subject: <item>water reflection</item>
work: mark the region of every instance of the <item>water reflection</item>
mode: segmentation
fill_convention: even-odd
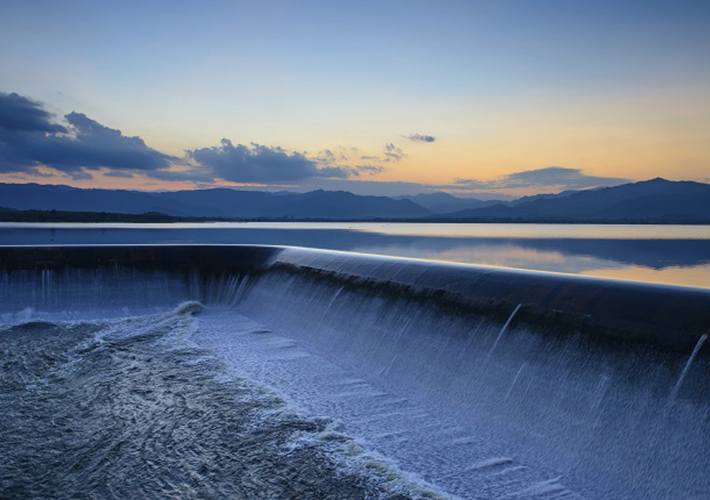
[[[0,245],[94,244],[201,243],[258,244],[290,245],[531,269],[692,286],[710,287],[710,226],[633,226],[473,224],[420,224],[257,223],[249,224],[220,223],[216,224],[0,224]]]
[[[581,239],[572,240],[558,239],[448,239],[430,238],[425,241],[405,245],[361,246],[354,250],[364,252],[391,255],[405,255],[411,257],[579,274],[610,278],[701,287],[710,287],[710,240],[615,240]]]

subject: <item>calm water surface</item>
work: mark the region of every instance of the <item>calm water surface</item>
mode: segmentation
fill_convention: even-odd
[[[702,287],[710,287],[710,226],[648,225],[488,224],[333,223],[186,223],[164,224],[43,224],[0,223],[0,245],[195,243],[269,244],[292,245],[399,256],[580,274],[612,278]]]

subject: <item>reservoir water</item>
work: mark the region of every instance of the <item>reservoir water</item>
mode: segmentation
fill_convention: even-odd
[[[710,226],[634,225],[496,224],[327,223],[274,223],[134,224],[36,224],[0,223],[0,245],[110,244],[195,243],[220,244],[257,244],[288,245],[438,260],[560,272],[630,280],[704,287],[710,287]]]

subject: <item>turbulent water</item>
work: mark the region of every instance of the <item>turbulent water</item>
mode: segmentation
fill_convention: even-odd
[[[224,262],[248,262],[249,254],[231,249],[214,273],[194,268],[166,270],[114,262],[97,268],[11,269],[0,272],[0,498],[431,498],[452,496],[476,499],[710,499],[710,360],[703,313],[710,301],[707,292],[585,282],[588,288],[561,276],[543,276],[482,269],[297,249],[265,249],[268,266],[239,273],[222,272]],[[606,338],[586,322],[526,316],[526,297],[547,297],[553,291],[582,304],[582,310],[640,322],[650,339],[660,328],[663,340],[675,341],[676,351],[651,343]],[[488,297],[503,293],[506,302],[465,307],[449,300],[444,290]],[[205,262],[220,254],[203,249],[192,257]],[[606,289],[617,294],[604,303]],[[130,248],[130,259],[144,255]]]
[[[211,353],[192,342],[200,304],[186,303],[171,313],[109,320],[69,322],[29,321],[0,326],[0,498],[71,498],[433,498],[441,495],[337,431],[329,419],[303,416],[273,392],[236,374]]]

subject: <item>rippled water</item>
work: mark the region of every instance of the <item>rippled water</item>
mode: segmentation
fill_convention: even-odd
[[[69,323],[42,321],[0,325],[0,498],[349,498],[435,498],[440,494],[408,476],[381,457],[368,452],[354,440],[334,430],[332,421],[300,415],[272,391],[234,374],[211,353],[196,346],[190,339],[197,323],[192,314],[200,310],[199,304],[186,304],[171,313],[111,320]]]

